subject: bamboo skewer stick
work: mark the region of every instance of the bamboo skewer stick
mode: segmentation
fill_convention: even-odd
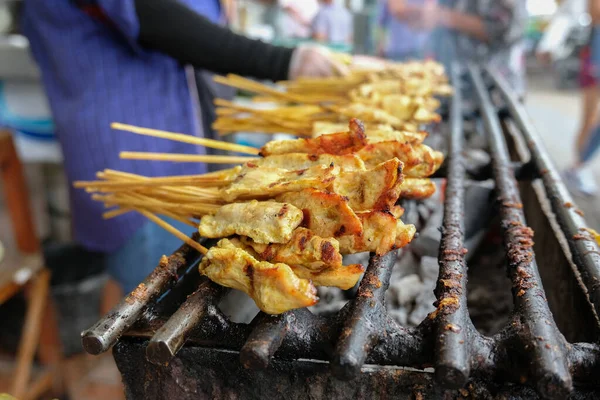
[[[209,250],[203,246],[192,239],[174,227],[154,214],[145,210],[141,209],[137,211],[141,214],[172,234],[179,238],[181,240],[201,253],[201,254],[206,255]]]
[[[231,181],[215,179],[189,178],[180,179],[173,177],[167,178],[151,178],[147,180],[139,181],[80,181],[74,182],[74,188],[106,188],[108,189],[117,188],[133,189],[141,187],[154,187],[167,186],[171,187],[178,186],[189,186],[212,187],[220,187],[229,185]]]
[[[257,159],[257,157],[231,156],[209,155],[192,155],[186,154],[164,153],[138,152],[129,152],[125,151],[120,153],[120,158],[124,159],[139,160],[167,161],[182,162],[197,162],[221,164],[243,163]]]
[[[180,142],[194,144],[212,148],[250,154],[258,154],[259,150],[253,147],[235,144],[217,140],[202,138],[190,135],[140,127],[115,122],[111,124],[111,129],[126,131],[138,134],[162,138]]]
[[[218,205],[202,203],[194,203],[186,204],[170,203],[150,198],[139,199],[139,198],[118,197],[114,195],[92,195],[93,200],[104,202],[108,206],[126,206],[140,208],[144,208],[163,209],[168,211],[193,213],[195,215],[204,215],[212,213],[218,210],[221,207]]]
[[[184,187],[165,187],[164,189],[174,193],[187,194],[187,195],[196,196],[200,199],[207,202],[214,201],[218,202],[222,200],[218,191],[208,188]],[[108,169],[97,173],[97,177],[101,179],[117,179],[129,178],[138,181],[143,181],[151,178],[129,173]]]
[[[128,208],[119,208],[103,213],[103,219],[111,219],[129,212],[133,211],[132,209]]]

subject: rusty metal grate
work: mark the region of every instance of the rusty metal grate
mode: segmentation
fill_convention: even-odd
[[[600,253],[597,245],[585,234],[583,218],[572,207],[566,207],[572,200],[544,150],[522,107],[497,73],[474,66],[467,67],[474,88],[492,157],[491,170],[495,183],[511,282],[514,308],[509,324],[494,337],[486,337],[476,330],[469,316],[466,301],[467,269],[464,244],[465,182],[462,94],[459,85],[459,67],[454,65],[451,75],[456,88],[450,107],[449,122],[450,130],[446,172],[447,182],[435,310],[415,329],[399,327],[385,312],[384,297],[396,257],[394,252],[381,257],[372,256],[355,298],[333,317],[318,316],[305,309],[295,310],[275,317],[260,313],[250,325],[230,322],[216,306],[227,290],[198,275],[194,267],[200,256],[186,244],[161,264],[139,287],[98,323],[81,335],[86,352],[97,354],[109,350],[123,335],[145,339],[145,358],[153,364],[165,365],[175,359],[179,350],[188,342],[201,355],[205,349],[234,350],[244,367],[253,371],[270,370],[272,364],[301,359],[328,361],[331,374],[339,380],[354,380],[365,386],[360,377],[365,365],[410,367],[419,369],[433,367],[436,393],[464,388],[469,382],[504,382],[532,386],[542,398],[564,399],[573,393],[574,384],[593,382],[600,370],[600,347],[594,343],[569,343],[560,332],[549,308],[533,249],[533,232],[527,225],[517,179],[541,179],[555,214],[572,252],[573,260],[589,293],[589,298],[596,312],[600,311]],[[519,127],[531,155],[529,163],[517,166],[510,159],[501,124],[501,118],[508,118]],[[530,396],[532,392],[514,387],[514,393]],[[500,107],[492,101],[492,93],[500,95]],[[223,359],[231,359],[231,352],[223,353]],[[156,300],[166,293],[164,301]],[[314,364],[320,372],[322,364]]]

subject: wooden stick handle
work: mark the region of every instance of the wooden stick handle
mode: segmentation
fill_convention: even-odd
[[[256,157],[232,156],[208,155],[193,155],[183,154],[161,153],[139,152],[121,152],[119,157],[123,159],[142,160],[164,161],[185,162],[195,162],[221,164],[243,163],[257,159]]]
[[[258,154],[260,150],[252,147],[222,141],[198,137],[190,135],[140,127],[115,122],[110,125],[112,129],[126,131],[138,134],[162,138],[180,142],[188,143],[218,149],[249,154]]]
[[[201,254],[206,255],[209,250],[203,246],[192,239],[174,227],[154,214],[145,210],[138,209],[137,211],[161,227],[177,237],[193,248],[200,252]]]

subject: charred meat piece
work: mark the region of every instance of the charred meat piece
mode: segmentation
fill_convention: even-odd
[[[292,170],[277,168],[264,167],[258,168],[245,168],[239,176],[229,185],[223,188],[220,193],[224,200],[230,202],[235,200],[254,199],[264,199],[271,198],[283,193],[290,192],[299,191],[306,188],[319,188],[323,189],[329,187],[334,178],[334,166],[316,165],[306,169]]]
[[[279,201],[289,203],[302,210],[304,214],[304,218],[302,222],[302,226],[311,230],[317,235],[324,238],[331,237],[338,237],[347,234],[359,234],[363,231],[361,222],[355,213],[350,207],[346,198],[336,193],[329,193],[312,189],[305,189],[304,191],[283,194],[276,199]]]
[[[341,155],[353,153],[365,146],[367,142],[366,136],[362,122],[354,118],[349,121],[349,131],[324,135],[314,138],[290,140],[274,141],[268,142],[262,149],[260,154],[264,156],[293,153],[324,154],[328,154]]]
[[[251,247],[257,254],[259,259],[270,262],[279,263],[284,263],[290,265],[301,265],[309,270],[319,270],[330,267],[340,267],[342,264],[342,257],[339,251],[339,244],[337,240],[333,238],[323,238],[316,235],[308,229],[299,227],[294,232],[290,241],[283,244],[275,244],[277,243],[266,244],[256,243],[252,239],[245,237],[239,238],[245,245]]]
[[[199,265],[200,273],[220,285],[243,291],[251,297],[262,311],[269,314],[279,314],[289,310],[314,305],[318,300],[315,287],[309,280],[299,278],[288,265],[281,263],[274,264],[264,261],[259,261],[243,248],[241,243],[232,240],[224,239],[210,249]]]
[[[340,236],[338,239],[340,246],[340,250],[342,254],[353,254],[367,251],[374,252],[378,255],[382,255],[392,250],[403,247],[411,241],[416,231],[415,226],[411,224],[407,225],[395,217],[391,211],[369,211],[369,212],[356,213],[362,224],[363,230],[362,234]]]
[[[244,165],[244,169],[267,167],[287,169],[290,170],[300,170],[322,165],[323,166],[329,166],[333,164],[336,170],[348,171],[361,170],[365,170],[365,164],[357,155],[353,154],[342,155],[322,154],[291,153],[287,154],[272,155],[249,162]]]
[[[400,188],[401,190],[401,197],[407,199],[423,199],[427,198],[431,196],[435,193],[436,189],[435,185],[430,179],[424,178],[405,178]]]
[[[251,237],[256,243],[286,243],[291,239],[294,229],[299,226],[303,219],[303,212],[298,208],[288,203],[280,203],[272,201],[260,202],[255,200],[247,203],[234,203],[222,206],[213,217],[209,215],[202,217],[199,226],[200,235],[207,238],[222,238],[236,234]]]
[[[331,267],[318,271],[312,270],[303,266],[298,266],[292,265],[291,268],[298,277],[305,279],[310,279],[315,286],[323,286],[338,287],[344,290],[354,287],[366,269],[360,264],[354,264],[352,265]]]
[[[373,143],[389,141],[396,141],[408,143],[412,145],[421,144],[428,135],[426,131],[403,131],[395,130],[390,127],[381,127],[376,129],[368,129],[367,134],[369,143]]]
[[[403,178],[402,173],[402,164],[397,158],[393,158],[376,166],[375,168],[364,171],[341,172],[333,183],[334,192],[348,198],[349,206],[355,211],[378,210],[387,210],[395,204],[400,195],[400,190]]]
[[[400,128],[404,124],[402,120],[380,109],[379,105],[359,103],[350,103],[352,104],[341,106],[330,106],[335,112],[347,117],[356,117],[368,123],[379,123],[391,125],[396,128]]]
[[[405,176],[421,178],[427,177],[433,174],[441,165],[443,161],[443,154],[433,150],[428,146],[422,144],[414,145],[407,143],[393,140],[395,141],[387,141],[371,143],[362,149],[357,153],[367,166],[374,166],[396,157],[404,164],[403,172]]]

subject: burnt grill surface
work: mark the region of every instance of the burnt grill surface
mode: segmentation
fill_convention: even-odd
[[[514,306],[509,324],[493,337],[485,337],[475,329],[469,315],[466,302],[467,267],[464,248],[465,176],[462,102],[458,69],[456,65],[450,73],[455,87],[450,109],[449,151],[445,167],[447,180],[435,308],[418,327],[411,329],[399,326],[385,313],[384,296],[397,255],[393,252],[381,257],[372,255],[356,295],[341,311],[330,317],[318,316],[305,309],[294,310],[275,317],[260,313],[250,325],[230,322],[217,307],[218,301],[228,290],[199,275],[194,265],[200,256],[185,244],[157,268],[138,289],[82,336],[84,348],[93,355],[108,350],[124,334],[130,337],[115,347],[115,357],[125,377],[143,362],[146,373],[155,373],[159,382],[171,382],[181,369],[206,367],[225,374],[227,361],[237,357],[239,365],[229,372],[234,378],[223,377],[218,373],[210,379],[227,389],[244,391],[250,398],[285,394],[285,398],[305,398],[292,387],[315,380],[328,387],[332,397],[346,398],[349,393],[372,393],[373,382],[385,383],[388,395],[412,393],[444,395],[449,398],[464,396],[465,392],[485,398],[505,393],[512,398],[532,398],[536,394],[547,399],[591,398],[600,392],[580,385],[593,384],[600,371],[600,349],[596,343],[569,343],[558,329],[548,305],[533,251],[533,232],[527,225],[517,181],[541,177],[554,211],[570,246],[574,262],[587,288],[593,308],[600,311],[600,254],[597,246],[586,234],[584,221],[577,213],[564,205],[572,202],[525,114],[500,77],[491,70],[484,73],[476,66],[467,67],[475,90],[492,158],[490,172],[496,184],[497,207],[501,218]],[[532,158],[529,164],[516,164],[510,160],[499,117],[512,119],[522,131]],[[435,374],[399,372],[385,368],[374,372],[364,364],[398,366],[422,369],[434,366]],[[492,89],[500,93],[507,111],[499,116],[487,86],[488,81]],[[188,398],[177,397],[157,388],[153,398]],[[260,380],[259,388],[248,388],[252,379]],[[298,359],[322,360],[330,363],[303,361]],[[307,378],[307,369],[312,368],[314,374]],[[197,290],[190,294],[190,281]],[[155,300],[170,290],[159,303]],[[270,376],[274,385],[267,389]],[[134,391],[129,393],[131,398],[138,398]]]

